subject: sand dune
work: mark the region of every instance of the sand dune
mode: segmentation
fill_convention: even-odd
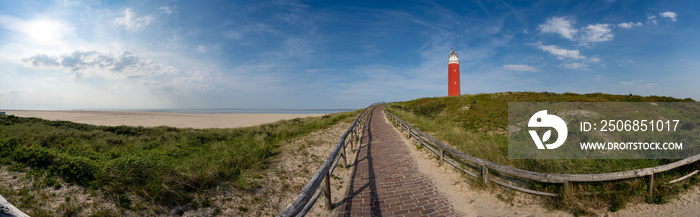
[[[7,115],[14,115],[20,117],[36,117],[49,120],[60,120],[97,125],[110,126],[117,126],[121,125],[150,127],[161,126],[168,126],[180,128],[230,128],[252,126],[283,120],[304,117],[321,116],[324,114],[198,114],[139,112],[107,111],[40,111],[18,110],[11,110],[6,111]]]

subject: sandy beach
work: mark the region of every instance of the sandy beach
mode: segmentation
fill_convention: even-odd
[[[284,120],[298,118],[320,116],[325,114],[206,114],[172,113],[140,112],[108,111],[49,111],[27,110],[8,110],[6,115],[14,115],[20,117],[35,117],[50,120],[59,120],[106,126],[117,126],[121,125],[150,127],[161,126],[167,126],[181,128],[231,128],[252,126]]]

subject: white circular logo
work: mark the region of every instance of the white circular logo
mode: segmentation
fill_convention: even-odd
[[[565,141],[567,137],[568,133],[568,129],[565,122],[559,117],[555,115],[548,115],[546,110],[541,110],[534,114],[530,119],[528,123],[528,127],[549,127],[553,128],[557,131],[558,137],[554,143],[544,144],[550,138],[551,134],[551,130],[546,131],[541,139],[535,130],[529,130],[529,132],[538,149],[555,149],[561,146]]]

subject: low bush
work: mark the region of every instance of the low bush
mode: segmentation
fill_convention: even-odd
[[[280,152],[279,148],[284,141],[330,126],[341,121],[351,121],[360,111],[355,111],[308,118],[299,118],[251,127],[226,129],[181,129],[170,127],[158,127],[98,126],[61,121],[51,121],[35,118],[23,118],[12,116],[0,116],[0,163],[22,170],[25,166],[38,173],[46,172],[51,176],[61,177],[68,182],[103,191],[123,208],[131,207],[130,196],[137,196],[145,201],[159,205],[172,206],[192,203],[193,193],[205,191],[217,186],[229,186],[237,188],[248,187],[244,174],[266,169],[270,159]]]
[[[502,93],[467,95],[448,97],[422,98],[410,101],[391,103],[386,106],[387,110],[439,141],[463,153],[500,164],[531,171],[547,173],[589,174],[613,172],[652,167],[667,164],[677,160],[661,159],[508,159],[508,102],[695,102],[691,99],[678,99],[670,97],[625,95],[614,95],[598,93],[586,94],[562,93],[508,92]],[[604,204],[613,212],[624,208],[629,201],[644,201],[648,203],[664,203],[671,197],[699,182],[697,178],[670,185],[664,183],[699,169],[698,163],[655,174],[654,196],[647,196],[647,185],[645,180],[641,178],[604,182],[582,183],[570,183],[576,192],[592,192],[594,196],[579,195],[574,197],[578,204],[573,205],[558,198],[544,198],[548,207],[556,209],[570,209],[574,215],[583,215],[587,213],[590,206]],[[548,192],[557,192],[560,184],[553,184],[530,182],[528,188]],[[687,123],[679,127],[689,130],[700,124]]]

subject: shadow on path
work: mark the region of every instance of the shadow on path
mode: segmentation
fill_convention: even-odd
[[[363,131],[351,176],[345,198],[333,206],[338,208],[338,216],[451,216],[462,216],[452,208],[452,203],[446,196],[439,193],[435,184],[429,176],[419,171],[416,160],[412,156],[408,145],[402,139],[400,135],[384,116],[383,106],[378,106],[371,111],[369,119],[363,127]]]
[[[345,203],[344,216],[351,216],[351,212],[353,205],[358,205],[363,206],[370,205],[371,216],[382,216],[381,208],[378,197],[376,182],[376,178],[372,153],[373,137],[371,129],[371,124],[373,120],[374,112],[373,110],[368,118],[368,120],[363,127],[363,136],[361,139],[356,158],[352,165],[354,167],[350,181],[347,196],[332,207],[338,207]],[[370,199],[369,204],[364,203],[358,204],[353,204],[353,198],[354,198],[367,189],[369,188]],[[367,161],[367,165],[368,177],[358,176],[358,168],[365,159]],[[359,188],[355,190],[356,183],[361,184],[365,181],[367,182]],[[365,169],[363,164],[361,169]]]

